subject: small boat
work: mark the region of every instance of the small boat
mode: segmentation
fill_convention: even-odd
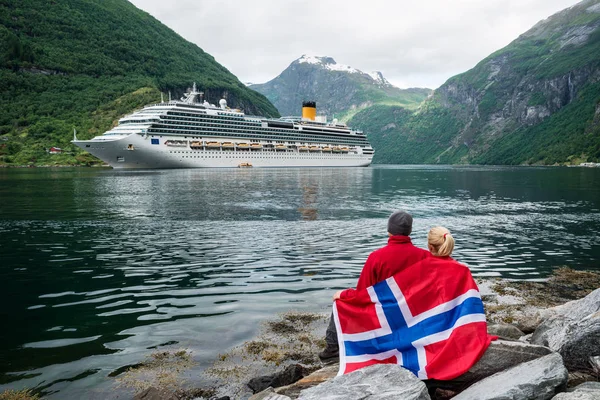
[[[309,151],[312,152],[317,152],[321,151],[321,148],[318,146],[310,146]]]
[[[307,146],[300,146],[299,149],[299,151],[308,151],[309,149],[309,147]]]
[[[190,148],[195,149],[201,149],[203,147],[203,143],[198,141],[192,141],[190,144]]]
[[[243,162],[238,165],[238,168],[248,168],[252,167],[252,164],[247,162]]]
[[[332,151],[335,153],[337,153],[341,152],[341,148],[336,146],[337,147],[333,147]]]
[[[322,151],[325,152],[331,152],[332,150],[333,149],[329,146],[324,146],[326,147],[323,147]]]
[[[276,144],[275,149],[279,151],[283,151],[287,150],[287,146],[283,145],[277,145]]]
[[[347,153],[349,150],[349,148],[347,147],[341,147],[341,152],[343,153]]]
[[[238,143],[237,146],[240,149],[247,149],[251,146],[247,143]]]
[[[234,148],[234,144],[231,142],[224,142],[220,145],[224,148]]]
[[[221,146],[222,145],[218,142],[207,142],[206,147],[211,148],[220,148]]]
[[[251,149],[256,150],[262,149],[262,145],[259,143],[252,143],[250,147]]]

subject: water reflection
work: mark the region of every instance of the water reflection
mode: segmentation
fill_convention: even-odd
[[[500,276],[515,279],[543,279],[552,268],[564,265],[595,270],[600,253],[596,233],[600,227],[600,170],[571,168],[379,167],[348,169],[256,169],[156,171],[68,170],[0,170],[0,246],[4,287],[0,292],[0,316],[10,328],[0,331],[0,388],[46,387],[53,397],[111,398],[119,394],[112,391],[111,371],[138,362],[154,349],[165,345],[192,348],[201,370],[221,352],[250,338],[264,319],[288,309],[327,310],[332,290],[353,285],[369,252],[386,243],[386,217],[397,208],[409,209],[415,217],[413,242],[425,248],[427,230],[436,224],[449,227],[457,241],[455,258],[469,265],[475,276]]]

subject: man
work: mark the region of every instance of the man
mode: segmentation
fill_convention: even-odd
[[[388,218],[388,244],[370,254],[362,270],[356,286],[356,290],[364,289],[388,278],[410,266],[430,256],[429,252],[413,245],[409,236],[412,231],[413,217],[405,211],[396,211]],[[326,331],[326,349],[319,354],[319,358],[324,362],[336,361],[339,356],[339,350],[336,327],[332,316]],[[337,292],[334,296],[334,300],[339,298],[343,299],[352,296],[355,289],[349,289]]]

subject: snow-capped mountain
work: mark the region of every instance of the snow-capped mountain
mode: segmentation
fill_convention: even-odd
[[[295,61],[273,80],[263,84],[254,84],[249,87],[265,95],[278,109],[282,115],[299,115],[301,111],[301,105],[303,100],[313,100],[317,102],[318,113],[342,119],[356,111],[378,103],[396,104],[408,107],[414,107],[426,98],[432,90],[426,89],[399,89],[386,80],[381,72],[375,72],[367,73],[347,65],[337,63],[332,57],[304,55]]]

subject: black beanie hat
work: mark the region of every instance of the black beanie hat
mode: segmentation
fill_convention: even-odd
[[[412,227],[413,219],[411,215],[404,211],[399,210],[391,214],[388,221],[388,232],[393,235],[400,235],[409,236],[412,231]]]

